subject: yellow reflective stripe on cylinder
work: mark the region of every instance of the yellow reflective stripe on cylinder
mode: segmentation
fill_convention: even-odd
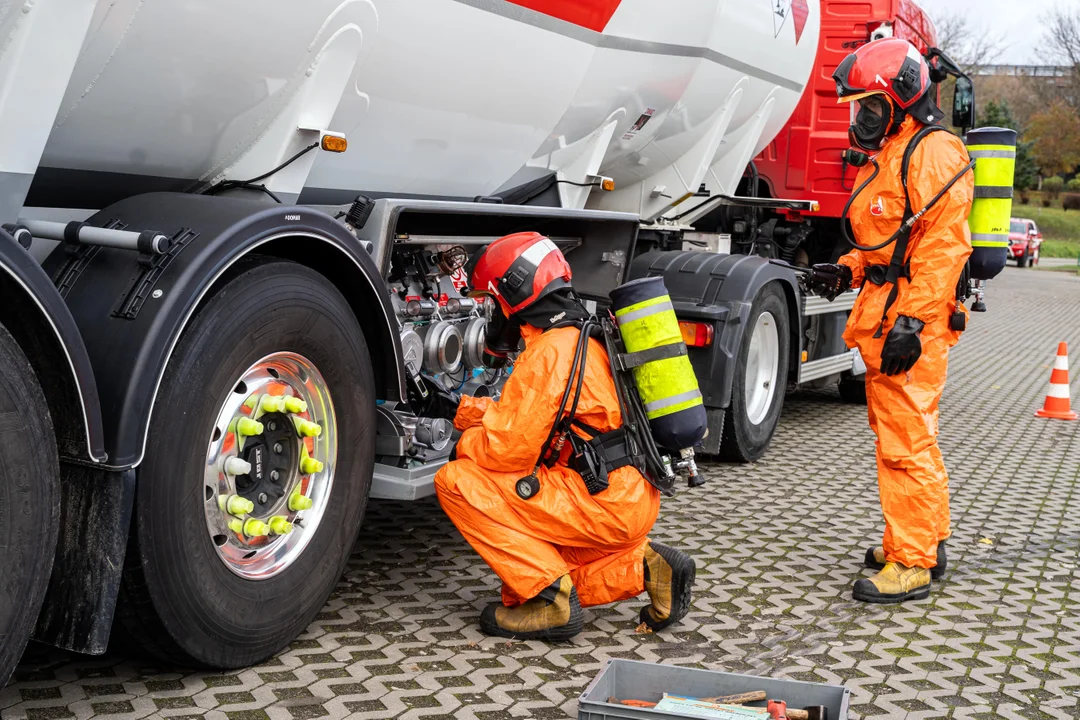
[[[632,370],[648,419],[652,420],[703,403],[693,368],[688,357],[684,355],[647,363]],[[620,332],[629,353],[682,342],[682,335],[669,296],[659,296],[616,311]]]

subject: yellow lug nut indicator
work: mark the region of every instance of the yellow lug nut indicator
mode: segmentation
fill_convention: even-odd
[[[264,433],[264,427],[262,423],[247,417],[239,417],[236,422],[236,430],[239,435],[246,436],[256,436]]]
[[[281,535],[286,535],[292,532],[293,528],[293,524],[289,522],[284,516],[274,516],[269,519],[268,524],[270,529],[274,534]]]
[[[259,520],[252,518],[245,520],[235,518],[228,523],[229,529],[236,533],[252,538],[259,537],[264,537],[270,534],[270,527],[265,523]]]
[[[269,525],[257,519],[252,519],[245,520],[244,525],[244,531],[245,535],[253,537],[260,537],[268,535],[270,531]]]
[[[302,494],[298,488],[289,498],[288,505],[291,512],[298,512],[310,509],[313,505],[312,499]]]
[[[259,401],[259,408],[263,413],[282,412],[286,412],[286,407],[285,398],[282,396],[275,396],[264,394]]]
[[[297,431],[302,437],[317,437],[321,435],[322,427],[317,423],[313,422],[297,417],[293,417],[293,421]]]
[[[324,468],[324,464],[320,461],[314,458],[309,455],[306,446],[301,447],[300,472],[304,475],[308,475],[322,472]]]
[[[254,510],[254,503],[238,495],[231,495],[227,496],[221,496],[218,498],[219,508],[223,511],[235,516],[242,516]]]
[[[290,413],[303,413],[307,411],[307,403],[299,398],[288,396],[284,396],[284,406],[286,411]]]

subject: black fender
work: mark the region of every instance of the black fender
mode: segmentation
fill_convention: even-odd
[[[0,230],[0,310],[0,321],[13,336],[26,355],[38,378],[44,392],[53,423],[61,459],[80,462],[105,461],[106,456],[101,407],[93,367],[77,323],[47,274],[26,249],[4,230]]]
[[[753,301],[763,286],[775,281],[783,288],[789,309],[792,355],[797,360],[801,355],[801,297],[794,273],[757,256],[720,254],[697,251],[652,251],[633,260],[629,273],[631,279],[662,275],[678,319],[710,323],[714,326],[714,342],[706,348],[689,348],[689,356],[700,384],[705,407],[725,410],[730,404],[734,372]],[[797,376],[798,361],[789,363],[792,378]]]
[[[95,246],[57,247],[43,265],[59,288],[84,337],[102,397],[108,469],[118,472],[138,465],[144,456],[147,430],[160,382],[173,350],[188,322],[216,285],[227,280],[229,271],[243,256],[253,253],[291,259],[319,271],[339,288],[351,304],[374,352],[372,358],[380,399],[404,400],[404,365],[389,296],[377,266],[359,241],[340,223],[321,211],[305,207],[271,204],[248,199],[171,193],[152,193],[128,198],[105,208],[86,221],[91,225],[162,233],[172,238],[172,247],[166,254],[150,259],[134,251]]]
[[[107,649],[121,579],[137,479],[135,468],[144,456],[147,430],[159,385],[175,346],[188,322],[241,258],[252,253],[275,256],[308,265],[328,277],[349,300],[374,351],[372,361],[382,398],[401,400],[404,393],[400,343],[382,276],[362,244],[340,224],[324,213],[308,208],[261,203],[245,199],[162,193],[131,197],[104,209],[86,221],[95,226],[159,231],[171,237],[173,245],[165,255],[144,258],[134,251],[92,246],[58,246],[39,270],[74,329],[85,340],[85,353],[104,402],[100,420],[108,462],[97,466],[62,464],[63,502],[61,531],[51,580],[35,634],[38,640],[76,651],[97,654]]]

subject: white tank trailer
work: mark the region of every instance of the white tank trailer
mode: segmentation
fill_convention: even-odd
[[[369,496],[409,500],[428,496],[457,436],[449,420],[461,395],[497,395],[508,371],[483,364],[489,305],[464,296],[465,262],[495,237],[522,230],[543,231],[567,253],[580,295],[603,308],[612,289],[635,276],[663,275],[676,306],[709,414],[709,433],[700,451],[751,461],[765,452],[789,384],[854,368],[849,352],[799,365],[808,323],[851,306],[820,307],[802,296],[793,273],[760,257],[725,254],[722,234],[695,232],[701,198],[731,200],[753,159],[788,122],[814,70],[821,22],[819,0],[0,0],[0,406],[3,410],[0,474],[0,542],[8,557],[0,606],[0,687],[31,637],[79,652],[102,653],[111,643],[135,643],[167,662],[219,668],[250,666],[280,650],[307,626],[336,585],[355,541]],[[756,199],[747,206],[811,210],[812,202]]]

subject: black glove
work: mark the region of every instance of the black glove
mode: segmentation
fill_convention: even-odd
[[[908,316],[899,315],[887,336],[881,354],[881,372],[886,375],[896,375],[908,372],[915,364],[921,355],[922,347],[919,335],[924,326],[924,322]]]
[[[811,267],[806,281],[809,290],[813,293],[832,301],[838,296],[851,288],[853,279],[851,269],[845,265],[839,264],[816,264]]]

